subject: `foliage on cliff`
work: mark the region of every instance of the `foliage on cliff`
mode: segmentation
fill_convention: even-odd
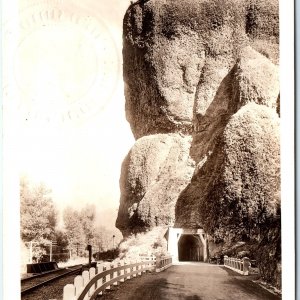
[[[121,190],[121,198],[116,225],[122,232],[126,236],[130,234],[145,231],[145,229],[163,225],[167,226],[174,224],[175,216],[175,211],[174,207],[179,195],[189,182],[194,170],[194,163],[189,157],[189,152],[191,137],[184,137],[178,134],[159,134],[157,135],[144,137],[138,140],[123,163],[122,172],[120,180]]]
[[[137,2],[130,6],[124,18],[123,45],[124,73],[126,104],[126,115],[136,138],[149,134],[179,132],[186,133],[192,133],[194,116],[203,115],[209,106],[220,83],[235,63],[240,54],[241,49],[250,46],[277,65],[278,61],[279,20],[278,9],[278,2],[270,0],[266,1],[225,0],[201,1],[189,0],[163,1],[155,0],[144,2]]]
[[[251,231],[262,226],[270,220],[280,217],[280,158],[279,135],[279,119],[276,112],[265,107],[251,103],[240,109],[229,121],[219,142],[218,149],[203,167],[197,176],[207,177],[211,169],[210,165],[218,162],[219,169],[213,174],[214,182],[209,187],[205,195],[199,198],[199,211],[203,226],[209,233],[224,236],[232,234],[240,237],[244,235],[249,236]]]

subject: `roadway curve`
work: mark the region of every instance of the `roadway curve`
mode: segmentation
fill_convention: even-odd
[[[221,266],[199,263],[179,263],[160,273],[154,273],[127,281],[118,288],[101,297],[102,300],[112,299],[125,300],[174,300],[178,299],[191,300],[239,300],[243,299],[248,300],[277,300],[282,298],[273,294],[264,289],[252,281],[254,276],[243,276],[236,273]]]

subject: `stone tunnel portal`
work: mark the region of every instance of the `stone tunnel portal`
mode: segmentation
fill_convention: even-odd
[[[208,258],[207,239],[205,232],[201,228],[197,229],[180,228],[168,227],[168,251],[171,255],[173,257],[173,261],[202,261],[207,262]]]

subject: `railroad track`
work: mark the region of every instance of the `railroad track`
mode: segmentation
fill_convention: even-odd
[[[74,266],[45,273],[31,277],[27,278],[21,280],[21,295],[23,296],[30,293],[39,288],[69,275],[78,274],[82,272],[83,266],[84,265],[76,265],[78,266]]]

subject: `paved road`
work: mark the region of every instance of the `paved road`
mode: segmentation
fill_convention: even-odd
[[[128,300],[176,300],[178,299],[191,300],[270,300],[281,299],[281,297],[272,294],[253,282],[251,276],[243,276],[236,273],[221,266],[212,265],[201,263],[182,263],[179,265],[175,265],[160,273],[149,275],[145,275],[125,282],[116,290],[101,298],[101,299]]]

